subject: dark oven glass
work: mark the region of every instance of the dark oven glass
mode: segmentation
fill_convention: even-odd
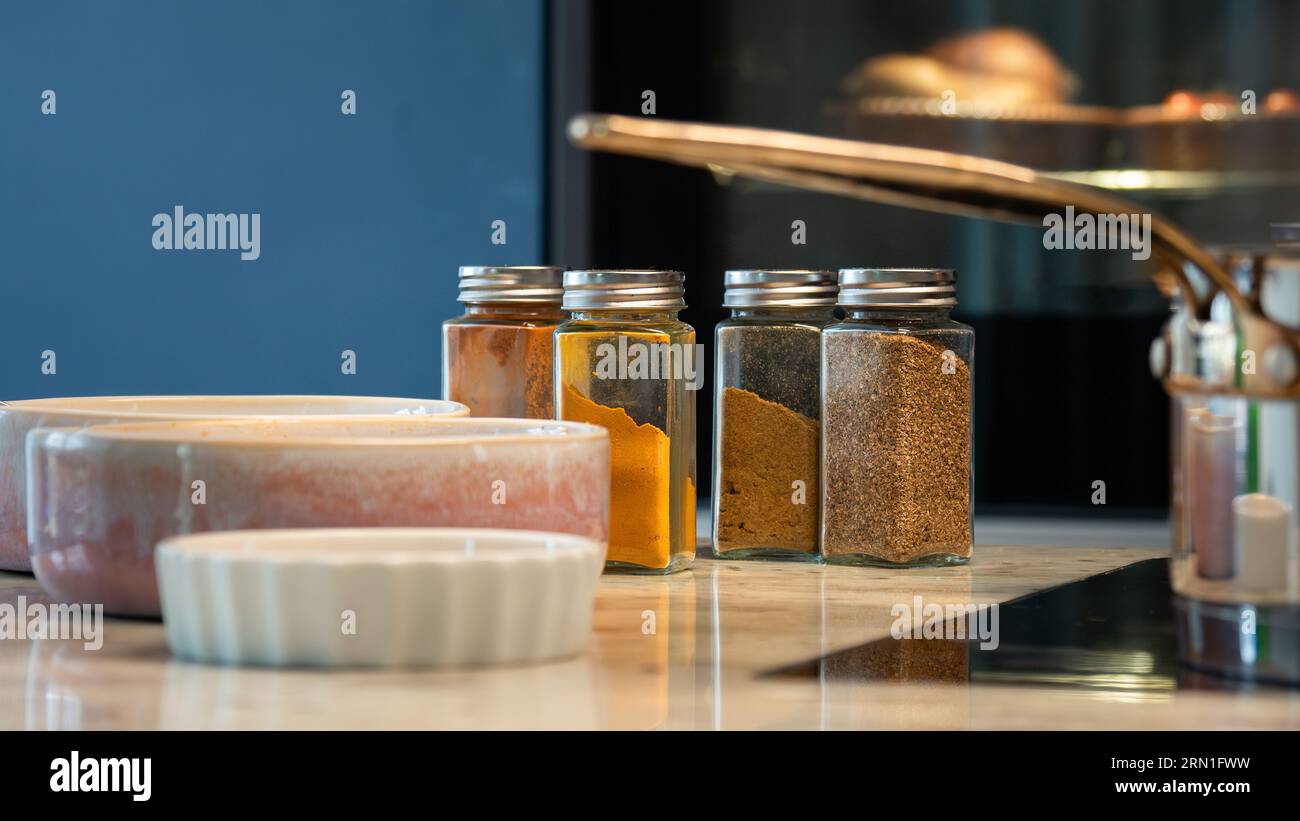
[[[1074,0],[1063,2],[947,0],[867,3],[838,0],[810,2],[596,3],[557,1],[550,6],[549,255],[572,266],[671,267],[687,272],[687,319],[708,346],[722,311],[722,271],[736,267],[832,268],[862,266],[956,267],[960,275],[958,318],[976,328],[975,500],[980,512],[1162,516],[1168,503],[1168,400],[1147,369],[1147,349],[1170,308],[1128,251],[1048,250],[1042,228],[931,214],[737,180],[638,159],[584,154],[562,140],[567,118],[584,110],[754,126],[935,148],[993,157],[1110,188],[1176,220],[1204,243],[1238,248],[1267,241],[1270,222],[1295,221],[1300,142],[1294,90],[1300,87],[1300,5],[1284,2]],[[709,476],[711,401],[700,401],[699,475]],[[1092,482],[1107,482],[1106,508],[1092,505]],[[790,241],[795,219],[806,224],[806,245]],[[654,94],[654,114],[643,113],[647,90]],[[1013,76],[1000,70],[1027,62],[1030,67]],[[981,39],[942,42],[962,33]]]

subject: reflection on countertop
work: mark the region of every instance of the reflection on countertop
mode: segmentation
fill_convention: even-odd
[[[78,641],[0,639],[0,729],[506,728],[643,729],[1165,728],[1194,727],[1300,728],[1300,691],[1213,691],[1176,687],[1075,687],[1004,684],[981,674],[977,657],[899,659],[883,656],[889,676],[842,675],[836,664],[862,671],[861,647],[889,635],[894,605],[919,600],[947,605],[1000,603],[1162,554],[1149,549],[981,546],[968,567],[900,570],[700,559],[692,569],[669,577],[605,576],[598,593],[593,632],[584,656],[556,663],[447,671],[314,671],[208,667],[170,658],[159,622],[108,619],[102,650],[86,651]],[[30,576],[0,573],[0,603],[39,597],[39,588]],[[772,675],[775,670],[813,664],[817,675]]]

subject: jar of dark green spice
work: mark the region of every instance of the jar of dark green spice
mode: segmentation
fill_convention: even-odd
[[[720,558],[778,558],[814,560],[818,559],[820,366],[822,328],[834,321],[837,275],[832,271],[790,270],[735,270],[726,272],[724,306],[732,311],[731,317],[717,325],[712,512],[712,532],[715,555]]]
[[[827,562],[897,566],[965,564],[971,556],[971,436],[974,330],[948,316],[956,302],[955,272],[942,269],[841,269],[839,302],[846,318],[827,327],[822,334],[822,507],[821,554]]]

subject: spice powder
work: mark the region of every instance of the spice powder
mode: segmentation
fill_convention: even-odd
[[[825,473],[823,491],[822,554],[829,559],[853,555],[897,563],[911,563],[939,553],[968,558],[971,552],[970,487],[970,370],[960,358],[952,359],[951,373],[942,372],[942,345],[901,333],[843,332],[824,336],[825,380],[823,412]]]
[[[544,419],[553,418],[554,325],[453,325],[446,327],[447,358],[449,363],[448,399],[461,402],[469,408],[472,416],[518,417]]]
[[[670,516],[670,439],[661,429],[649,423],[637,424],[623,408],[606,406],[589,399],[567,383],[564,387],[564,419],[604,426],[609,433],[611,454],[610,517],[608,561],[653,568],[666,568],[670,564],[672,547]],[[689,508],[693,515],[694,507],[692,498]]]
[[[767,400],[750,391],[727,386],[723,391],[720,426],[722,431],[715,550],[720,553],[766,547],[814,554],[818,548],[818,475],[819,423],[781,404]],[[796,497],[795,481],[804,482],[803,493]]]

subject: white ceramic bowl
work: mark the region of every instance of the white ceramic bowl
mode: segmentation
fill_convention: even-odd
[[[103,604],[107,612],[148,616],[160,613],[152,552],[162,538],[206,531],[333,527],[475,527],[566,532],[603,541],[607,538],[610,478],[608,433],[604,428],[579,423],[510,419],[449,419],[407,416],[363,419],[275,419],[97,425],[82,429],[42,429],[31,432],[28,444],[29,535],[33,568],[44,589],[61,601]]]
[[[43,427],[76,427],[105,423],[196,420],[220,418],[256,419],[270,417],[430,415],[444,417],[468,416],[468,410],[463,404],[441,400],[379,397],[270,395],[266,396],[136,396],[57,398],[0,402],[0,570],[31,571],[27,537],[25,491],[25,439],[29,431]]]
[[[419,528],[342,528],[208,533],[167,539],[158,545],[155,556],[167,642],[175,656],[209,663],[281,666],[384,667],[481,665],[564,657],[580,653],[590,632],[594,594],[605,558],[602,542],[568,534],[512,530]]]

